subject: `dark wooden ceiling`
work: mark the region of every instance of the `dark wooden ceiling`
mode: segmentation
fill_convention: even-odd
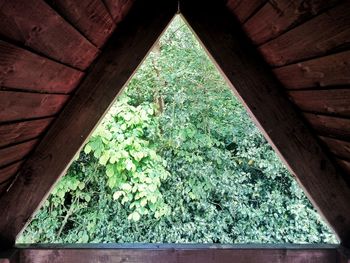
[[[6,195],[22,166],[49,129],[90,69],[91,65],[103,50],[104,45],[126,15],[133,4],[133,0],[87,0],[83,1],[71,0],[10,0],[0,0],[0,188],[0,194]],[[276,0],[272,1],[260,0],[229,0],[226,5],[239,21],[246,34],[264,58],[284,88],[285,92],[331,158],[344,175],[345,180],[350,181],[350,1],[332,0]]]
[[[105,0],[73,1],[35,0],[31,1],[19,0],[12,1],[2,0],[0,4],[0,154],[0,192],[5,191],[24,162],[61,110],[84,76],[87,69],[99,54],[101,49],[118,24],[127,13],[132,3],[128,0]]]
[[[347,180],[350,181],[350,82],[350,1],[332,0],[305,1],[299,0],[284,0],[272,1],[258,0],[246,1],[230,0],[228,6],[242,24],[243,28],[248,36],[263,56],[279,80],[283,85],[289,97],[307,121],[315,133],[347,176]]]

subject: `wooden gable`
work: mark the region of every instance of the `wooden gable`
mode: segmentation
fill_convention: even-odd
[[[350,1],[252,0],[231,0],[227,1],[205,0],[147,0],[89,0],[81,2],[73,0],[29,0],[1,0],[0,5],[0,52],[1,56],[0,71],[0,211],[5,211],[0,220],[0,243],[4,246],[11,246],[53,185],[64,172],[74,156],[174,15],[179,11],[184,17],[234,89],[268,139],[304,188],[310,199],[336,232],[345,246],[350,244],[350,92],[348,88],[350,81]]]

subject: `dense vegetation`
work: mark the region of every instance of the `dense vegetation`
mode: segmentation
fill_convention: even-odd
[[[19,242],[39,243],[50,242],[148,242],[275,243],[336,242],[333,235],[312,207],[297,184],[252,122],[239,101],[234,97],[224,81],[184,23],[180,19],[176,19],[150,54],[117,101],[54,190],[49,198],[21,237]]]

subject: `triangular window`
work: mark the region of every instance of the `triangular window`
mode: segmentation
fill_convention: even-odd
[[[19,243],[131,243],[135,242],[158,243],[333,243],[337,242],[332,232],[313,208],[296,182],[252,121],[243,106],[233,94],[225,81],[182,19],[177,16],[143,63],[96,130],[66,174],[59,182],[43,206],[18,240]]]

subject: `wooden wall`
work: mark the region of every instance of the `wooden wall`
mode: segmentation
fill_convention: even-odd
[[[74,92],[90,65],[100,53],[102,47],[115,29],[117,24],[122,20],[132,4],[132,0],[86,0],[82,1],[66,0],[30,0],[0,0],[0,194],[7,190],[24,161],[50,126]]]
[[[252,244],[248,245],[189,244],[86,244],[64,245],[39,245],[21,246],[0,253],[0,263],[35,263],[48,262],[53,263],[64,262],[68,263],[73,262],[102,262],[106,263],[113,262],[134,262],[151,263],[155,262],[168,263],[188,263],[192,262],[209,263],[229,263],[233,262],[238,263],[283,262],[287,263],[304,262],[331,263],[348,263],[348,257],[343,248],[338,246],[321,244],[317,245],[256,245]]]
[[[344,0],[313,0],[309,1],[297,0],[228,0],[228,7],[242,24],[246,33],[268,63],[277,77],[284,87],[290,98],[317,135],[320,141],[346,175],[346,180],[350,183],[350,1]]]
[[[0,193],[7,188],[23,162],[74,92],[89,66],[100,53],[101,48],[132,5],[132,0],[88,0],[84,1],[64,0],[28,0],[0,0],[0,157],[5,156],[0,163]],[[318,135],[321,143],[332,153],[334,159],[350,178],[350,14],[350,2],[345,0],[313,0],[309,1],[295,0],[228,0],[228,6],[240,21],[247,34],[270,65],[291,99]]]
[[[74,94],[76,87],[85,79],[85,74],[91,70],[91,65],[99,55],[106,42],[132,5],[133,0],[10,0],[0,0],[0,195],[8,190],[21,166],[60,113],[68,101],[79,96]],[[242,25],[246,33],[269,65],[302,117],[307,121],[319,140],[345,174],[345,178],[350,183],[350,10],[350,1],[346,0],[228,0],[227,5]],[[20,220],[27,221],[28,216]]]

